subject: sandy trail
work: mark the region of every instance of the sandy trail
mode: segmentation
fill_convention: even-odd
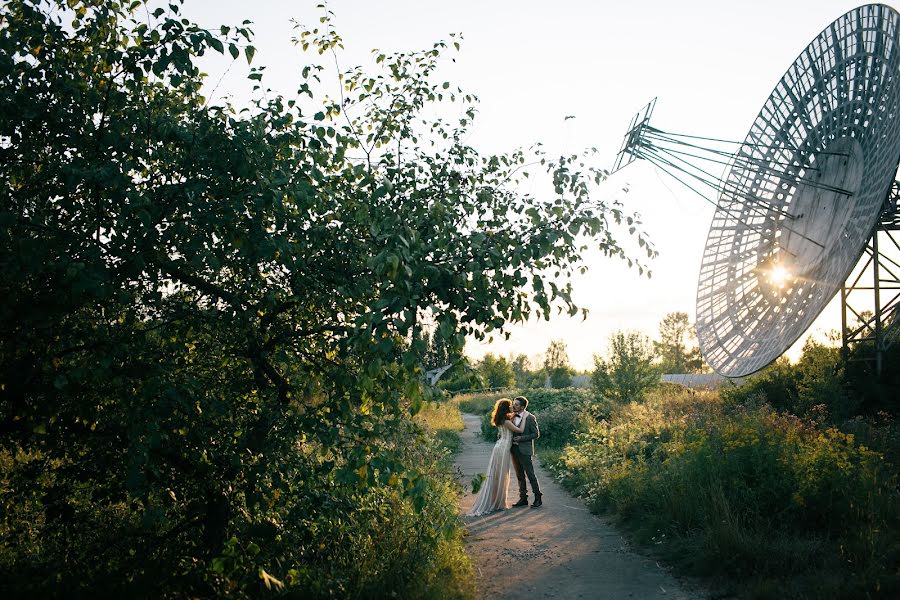
[[[581,502],[564,491],[536,459],[536,471],[542,488],[544,506],[538,509],[512,508],[480,517],[462,517],[467,531],[466,548],[475,569],[480,598],[546,598],[575,599],[580,598],[697,599],[706,597],[698,588],[677,580],[651,559],[632,552],[625,541],[606,519],[591,514]],[[459,499],[460,514],[464,515],[473,505],[476,496],[470,493],[472,476],[486,470],[492,444],[481,440],[479,417],[464,413],[465,430],[461,435],[463,446],[456,459],[464,486],[469,491]],[[517,481],[512,472],[508,500],[510,504],[517,500]]]

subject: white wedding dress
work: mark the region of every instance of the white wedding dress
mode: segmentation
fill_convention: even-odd
[[[500,427],[500,436],[492,450],[487,470],[486,476],[472,509],[468,512],[466,516],[478,516],[506,508],[507,491],[510,479],[511,449],[513,433],[507,427]]]

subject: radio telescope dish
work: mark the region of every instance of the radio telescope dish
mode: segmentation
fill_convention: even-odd
[[[848,12],[829,25],[803,50],[775,87],[737,151],[730,157],[730,170],[718,188],[719,196],[702,260],[697,293],[697,334],[701,350],[708,364],[723,376],[738,377],[760,370],[781,355],[804,333],[839,289],[859,259],[881,213],[900,159],[900,14],[885,5],[866,5]]]

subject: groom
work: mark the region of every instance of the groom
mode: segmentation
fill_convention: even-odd
[[[541,436],[535,416],[526,410],[528,402],[527,398],[523,396],[518,396],[513,400],[512,409],[514,413],[513,424],[519,428],[524,420],[524,430],[522,434],[514,435],[511,448],[512,462],[518,479],[520,500],[512,506],[515,507],[528,506],[528,501],[526,485],[526,474],[535,498],[530,508],[537,508],[542,506],[542,497],[532,461],[534,453],[534,440]]]

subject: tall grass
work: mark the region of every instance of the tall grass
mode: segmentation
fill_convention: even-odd
[[[897,465],[885,460],[885,454],[859,443],[853,434],[775,411],[763,402],[753,406],[724,405],[715,393],[674,392],[670,389],[650,394],[645,402],[624,405],[577,437],[577,442],[565,449],[558,466],[566,486],[583,495],[594,509],[618,512],[641,541],[654,545],[663,555],[690,573],[717,576],[734,583],[731,592],[746,598],[893,597],[900,592],[897,567],[900,554],[900,524]]]
[[[471,392],[460,394],[454,397],[452,401],[458,408],[461,412],[479,415],[482,415],[491,411],[495,402],[501,398],[512,398],[517,394],[517,390],[501,390],[503,391],[481,392]]]
[[[461,442],[459,434],[464,428],[464,424],[460,410],[455,402],[427,402],[413,420],[436,437],[442,447],[447,450],[449,455],[458,453],[461,448]]]

